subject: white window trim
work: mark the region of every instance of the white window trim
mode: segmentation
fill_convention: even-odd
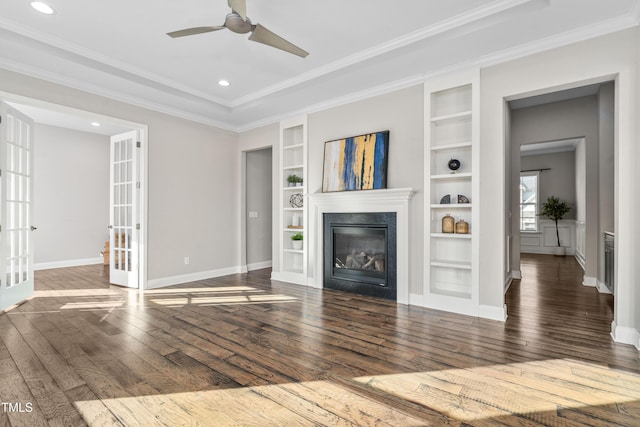
[[[535,226],[535,230],[521,230],[522,222],[522,218],[520,215],[519,222],[520,233],[539,233],[539,220],[538,215],[540,211],[539,197],[540,189],[540,171],[526,171],[520,173],[520,178],[524,176],[536,176],[536,192],[535,209],[536,215]],[[519,212],[522,213],[522,204],[519,199]],[[519,197],[520,200],[520,194]]]

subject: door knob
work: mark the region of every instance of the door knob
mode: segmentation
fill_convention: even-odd
[[[29,227],[31,228],[31,231],[34,231],[38,229],[36,228],[38,227],[34,226]]]

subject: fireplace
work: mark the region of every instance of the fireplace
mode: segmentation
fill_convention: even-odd
[[[325,213],[323,222],[324,272],[324,287],[394,300],[397,300],[396,256],[396,212],[367,212],[365,213]]]

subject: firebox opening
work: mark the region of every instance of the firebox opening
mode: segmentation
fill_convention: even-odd
[[[386,249],[387,233],[386,226],[380,227],[345,226],[332,226],[334,264],[332,277],[341,277],[346,280],[354,280],[382,286],[387,286],[385,263],[387,248]]]

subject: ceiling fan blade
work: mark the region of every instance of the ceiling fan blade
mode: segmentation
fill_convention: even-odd
[[[242,19],[246,21],[247,18],[246,13],[246,0],[228,0],[228,6],[242,17]]]
[[[260,24],[256,24],[249,39],[250,40],[274,47],[293,54],[304,58],[309,55],[309,53],[272,32]]]
[[[203,27],[197,27],[180,30],[168,33],[166,34],[173,38],[180,37],[188,36],[205,33],[221,30],[227,28],[224,26],[207,26]]]

